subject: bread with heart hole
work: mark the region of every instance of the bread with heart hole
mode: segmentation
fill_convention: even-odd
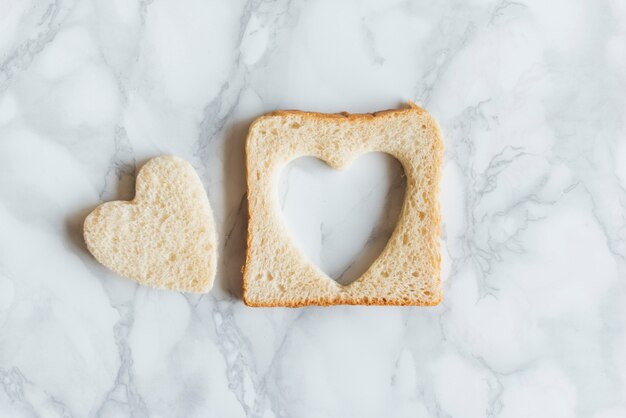
[[[246,144],[246,157],[249,216],[247,250],[243,281],[243,301],[250,306],[282,306],[289,307],[344,304],[433,306],[441,301],[439,232],[440,226],[439,191],[443,146],[440,130],[435,120],[423,109],[411,103],[408,109],[383,111],[371,114],[325,114],[297,111],[277,111],[258,118],[250,127]],[[282,220],[276,187],[281,170],[290,161],[303,156],[315,157],[338,169],[346,168],[356,157],[369,152],[386,152],[400,161],[407,177],[405,200],[395,229],[383,251],[363,275],[348,285],[340,285],[303,256]]]
[[[135,198],[131,201],[115,201],[102,204],[88,215],[84,223],[84,238],[89,250],[99,262],[120,275],[150,287],[184,292],[201,293],[207,292],[212,286],[216,270],[217,258],[217,241],[211,207],[201,182],[192,166],[183,159],[172,156],[161,156],[151,160],[142,167],[137,176]]]

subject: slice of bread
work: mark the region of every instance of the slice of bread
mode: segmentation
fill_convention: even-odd
[[[376,305],[436,305],[441,301],[439,236],[440,215],[438,198],[443,147],[440,131],[436,121],[424,110],[411,103],[410,108],[366,114],[324,114],[295,111],[277,111],[259,118],[250,126],[246,147],[249,217],[247,253],[243,279],[244,302],[250,306],[278,306],[295,307],[309,305],[357,304]],[[404,204],[395,230],[381,254],[360,278],[345,287],[337,283],[308,261],[298,249],[283,222],[276,189],[281,170],[289,161],[302,156],[317,157],[337,169],[343,169],[355,158],[366,152],[386,152],[400,161],[408,180]]]
[[[185,292],[204,293],[212,287],[217,265],[217,241],[213,217],[208,199],[200,180],[192,166],[183,159],[172,156],[163,156],[152,159],[142,167],[137,177],[135,198],[131,202],[121,201],[109,202],[101,205],[88,215],[84,223],[84,238],[89,250],[99,262],[120,275],[151,287]]]

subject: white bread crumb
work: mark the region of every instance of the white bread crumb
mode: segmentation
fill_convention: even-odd
[[[141,168],[136,181],[136,197],[131,201],[115,201],[102,204],[88,215],[84,223],[84,236],[88,249],[98,261],[116,273],[150,287],[186,292],[203,293],[211,289],[216,271],[217,259],[217,241],[212,213],[208,199],[200,180],[192,166],[183,159],[172,156],[163,156],[152,159]]]

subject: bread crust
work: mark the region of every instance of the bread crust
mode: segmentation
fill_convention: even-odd
[[[302,301],[294,302],[288,301],[284,302],[272,301],[265,303],[264,302],[258,303],[254,301],[247,300],[244,295],[244,303],[250,307],[278,307],[297,308],[309,306],[320,306],[324,307],[340,305],[363,306],[422,306],[426,307],[431,306],[436,306],[441,302],[442,298],[441,296],[431,301],[426,302],[416,303],[409,301],[404,302],[397,300],[386,300],[382,298],[357,298],[345,300],[336,300],[331,298],[316,300],[314,302],[308,301]]]
[[[283,299],[268,299],[258,300],[249,297],[249,271],[252,254],[252,234],[249,226],[247,237],[246,262],[242,268],[243,278],[243,300],[246,305],[252,307],[286,307],[295,308],[309,306],[357,305],[380,306],[436,306],[442,301],[441,291],[440,266],[441,256],[438,250],[436,256],[436,286],[440,291],[430,299],[389,298],[383,297],[367,296],[346,298],[341,296],[306,299],[287,300]],[[354,114],[343,112],[330,114],[297,110],[277,110],[264,115],[258,118],[250,125],[248,135],[246,147],[246,173],[248,192],[248,197],[251,189],[251,179],[253,174],[251,171],[248,145],[252,138],[255,127],[270,118],[295,115],[323,122],[341,119],[353,122],[369,121],[377,118],[408,113],[412,113],[429,118],[435,139],[432,144],[432,174],[435,180],[432,186],[434,195],[438,197],[443,153],[443,145],[442,136],[438,125],[434,119],[422,108],[409,101],[409,107],[402,109],[390,109],[368,113]],[[440,223],[441,217],[438,199],[429,209],[429,217],[436,222],[436,237],[440,236]],[[248,226],[252,225],[254,213],[249,207],[248,214]],[[396,234],[400,220],[389,240],[388,245]],[[360,281],[365,274],[356,280]]]

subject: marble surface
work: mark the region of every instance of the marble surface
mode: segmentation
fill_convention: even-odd
[[[621,0],[593,1],[276,1],[39,1],[0,0],[0,417],[552,417],[626,417],[626,3]],[[441,195],[443,302],[436,308],[345,307],[290,309],[251,309],[241,303],[241,272],[247,218],[243,150],[246,129],[252,119],[275,108],[361,112],[400,106],[408,98],[427,108],[440,121],[446,146]],[[212,203],[220,241],[220,263],[215,288],[205,296],[193,296],[138,287],[101,267],[85,250],[80,226],[87,213],[102,201],[132,198],[135,171],[148,159],[169,152],[188,159],[198,171]],[[285,172],[280,188],[285,217],[307,255],[336,277],[346,280],[383,245],[402,194],[402,174],[396,162],[380,155],[365,155],[346,173],[334,173],[313,159],[296,160]]]

